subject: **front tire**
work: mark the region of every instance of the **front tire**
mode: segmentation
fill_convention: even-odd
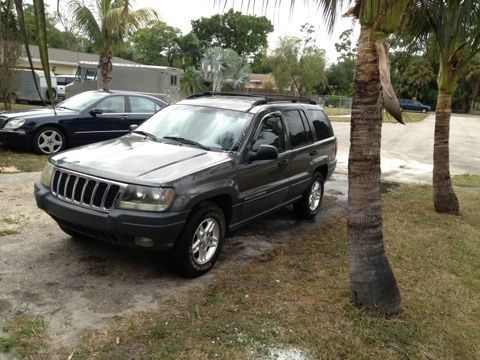
[[[295,203],[293,205],[295,215],[300,219],[311,219],[316,216],[320,209],[323,198],[324,188],[324,178],[322,174],[317,172],[313,176],[309,186],[302,196],[302,198]]]
[[[220,207],[210,202],[204,202],[194,209],[188,221],[182,234],[176,241],[173,251],[174,258],[173,259],[176,270],[182,275],[191,278],[197,277],[209,271],[215,264],[220,254],[224,242],[226,226],[224,215]]]
[[[33,147],[34,151],[40,154],[45,155],[51,155],[56,153],[62,150],[66,147],[66,139],[62,131],[56,128],[52,127],[46,127],[39,130],[35,135],[33,141]]]

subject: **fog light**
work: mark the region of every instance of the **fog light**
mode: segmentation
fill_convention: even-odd
[[[145,237],[135,237],[135,241],[134,241],[136,245],[144,247],[153,247],[154,245],[153,240],[149,238]]]

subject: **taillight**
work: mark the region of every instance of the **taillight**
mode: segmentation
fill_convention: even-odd
[[[335,143],[332,151],[330,155],[332,160],[336,158],[338,147],[338,141],[339,140],[335,139]]]

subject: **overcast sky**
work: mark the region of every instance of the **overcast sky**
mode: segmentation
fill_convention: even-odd
[[[290,16],[290,1],[283,0],[279,10],[274,10],[275,0],[271,0],[266,15],[272,22],[275,29],[269,38],[269,49],[275,48],[280,36],[292,35],[301,36],[300,29],[302,24],[309,23],[315,26],[317,30],[317,45],[326,51],[329,62],[336,61],[337,55],[334,45],[342,31],[355,27],[352,20],[340,16],[332,34],[328,34],[322,14],[315,5],[309,5],[304,3],[314,3],[314,1],[297,1],[292,14]],[[246,4],[254,1],[230,0],[226,8],[214,4],[220,1],[208,0],[134,0],[132,3],[135,8],[142,7],[151,7],[157,11],[161,19],[170,25],[180,28],[184,34],[191,30],[191,20],[203,17],[209,17],[215,14],[227,11],[231,8],[247,13]],[[247,14],[265,15],[261,7],[263,0],[257,0],[257,10],[249,9]],[[49,11],[56,10],[56,0],[45,0],[50,6]],[[358,24],[351,40],[354,44],[358,35]],[[243,9],[240,8],[243,2]]]

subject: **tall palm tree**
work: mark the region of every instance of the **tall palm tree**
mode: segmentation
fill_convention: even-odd
[[[455,214],[459,214],[459,203],[452,186],[449,164],[449,139],[450,121],[452,106],[452,97],[458,85],[459,78],[480,52],[480,3],[476,0],[452,0],[448,1],[428,0],[418,0],[413,12],[408,31],[417,35],[424,40],[432,36],[439,55],[439,71],[437,79],[438,91],[435,124],[434,147],[433,156],[434,160],[433,177],[433,199],[436,212]]]
[[[383,314],[393,314],[399,311],[401,300],[397,284],[385,253],[382,220],[380,182],[380,156],[382,113],[382,107],[386,108],[398,121],[402,122],[399,104],[391,84],[387,49],[386,43],[388,36],[398,29],[402,22],[410,0],[313,0],[322,10],[331,30],[344,2],[354,6],[346,14],[358,20],[361,26],[356,64],[351,125],[351,143],[348,170],[349,189],[348,198],[348,235],[350,266],[350,290],[353,303],[374,313]],[[296,0],[290,0],[292,11]],[[276,0],[275,5],[282,1]]]
[[[79,27],[85,35],[87,35],[100,55],[98,67],[101,69],[102,77],[102,88],[108,92],[111,79],[113,52],[120,47],[130,31],[137,29],[157,17],[155,10],[143,8],[133,11],[128,0],[96,0],[94,8],[90,8],[84,4],[82,0],[71,0],[69,6],[72,8],[75,19]]]

